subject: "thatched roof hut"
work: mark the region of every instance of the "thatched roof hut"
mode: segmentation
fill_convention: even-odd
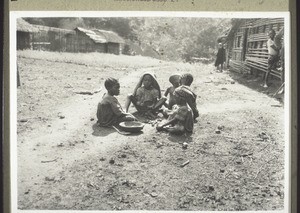
[[[32,47],[33,33],[38,32],[38,29],[21,18],[18,18],[17,21],[17,49],[20,50],[27,49],[31,49]]]
[[[90,52],[94,51],[106,53],[120,54],[122,52],[122,48],[125,43],[124,39],[120,37],[117,33],[111,31],[107,31],[98,29],[86,29],[79,27],[78,27],[73,30],[76,32],[76,36],[69,36],[69,40],[74,42],[68,44],[67,50],[68,49],[72,51],[86,52]]]
[[[25,32],[30,33],[36,32],[39,30],[36,27],[30,24],[23,19],[22,18],[18,18],[17,21],[17,31],[21,32]]]
[[[52,27],[41,25],[34,25],[41,33],[41,31],[50,32],[64,34],[74,34],[76,33],[72,30],[60,28]]]
[[[117,34],[115,32],[102,30],[98,29],[94,29],[90,30],[79,27],[75,28],[75,30],[77,30],[85,34],[96,43],[113,43],[124,44],[125,42],[123,38],[122,38]]]

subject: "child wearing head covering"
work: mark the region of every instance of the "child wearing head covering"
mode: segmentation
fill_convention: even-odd
[[[188,107],[186,97],[188,97],[188,95],[189,91],[182,88],[183,87],[177,87],[174,92],[174,96],[176,101],[176,105],[174,105],[172,111],[169,115],[168,119],[164,124],[160,124],[155,128],[159,131],[165,130],[169,132],[177,134],[181,134],[186,132],[188,133],[192,133],[193,129],[194,119],[192,110]]]
[[[168,103],[165,103],[165,105],[168,109],[172,109],[173,105],[175,105],[176,104],[174,94],[173,94],[176,88],[180,86],[180,80],[181,76],[179,75],[172,75],[171,77],[170,75],[169,82],[173,85],[170,87],[166,89],[168,90],[166,90],[164,95],[165,97],[169,96],[169,98]]]
[[[192,110],[193,111],[194,119],[195,119],[200,116],[197,108],[196,101],[197,95],[192,91],[191,87],[190,87],[193,81],[193,77],[191,74],[187,73],[181,76],[181,80],[180,81],[181,85],[180,88],[185,91],[186,91],[185,96],[186,94],[186,100],[189,106]]]
[[[124,121],[131,121],[136,120],[134,116],[128,113],[125,113],[122,108],[115,96],[119,95],[120,91],[120,86],[119,81],[113,78],[109,78],[105,80],[105,87],[107,91],[107,92],[103,97],[101,101],[98,105],[97,112],[97,119],[98,119],[97,123],[101,126],[106,127],[116,125]]]
[[[155,78],[155,76],[149,73],[145,73],[140,79],[135,89],[133,94],[128,96],[127,101],[125,108],[127,113],[129,108],[131,101],[133,104],[139,113],[140,112],[150,117],[151,118],[155,118],[155,115],[160,107],[163,105],[166,100],[166,98],[162,98],[160,88],[158,83]]]

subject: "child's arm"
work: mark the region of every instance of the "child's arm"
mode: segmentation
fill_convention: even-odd
[[[269,40],[267,43],[267,47],[268,46],[277,51],[278,51],[278,47],[276,46],[274,41]]]
[[[170,92],[170,88],[171,87],[167,88],[164,94],[165,97],[167,97]]]
[[[125,113],[122,108],[120,104],[117,99],[115,99],[111,101],[110,105],[113,112],[117,117],[121,116]]]
[[[165,126],[172,124],[174,124],[179,120],[176,118],[174,118],[161,125],[157,125],[156,129],[158,130],[156,131],[160,131],[163,130]]]

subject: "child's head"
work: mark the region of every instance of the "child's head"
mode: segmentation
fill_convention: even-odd
[[[186,96],[187,98],[186,90],[181,87],[177,88],[176,88],[174,92],[174,96],[175,98],[176,104],[181,105],[185,105],[187,103]]]
[[[268,33],[269,37],[272,39],[273,39],[275,35],[275,32],[272,28]]]
[[[142,82],[145,88],[148,89],[152,87],[153,81],[153,77],[149,74],[145,74],[143,78],[143,81]]]
[[[187,73],[185,75],[184,73],[181,77],[180,81],[181,85],[191,86],[190,85],[192,84],[193,80],[193,76],[191,74]]]
[[[180,85],[180,81],[181,77],[180,75],[172,75],[171,77],[170,75],[169,82],[176,88]]]
[[[106,79],[104,84],[109,94],[114,96],[115,95],[119,95],[120,91],[120,85],[117,79],[111,78],[107,78],[109,79]]]

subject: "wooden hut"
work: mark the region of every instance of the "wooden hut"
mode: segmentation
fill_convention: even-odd
[[[72,30],[65,29],[52,27],[40,25],[34,25],[38,30],[34,35],[33,45],[33,49],[38,50],[60,51],[66,51],[67,35],[71,34],[75,34],[76,33]]]
[[[27,22],[23,19],[22,18],[18,18],[17,21],[17,50],[30,49],[32,48],[33,33],[38,31],[39,30],[32,25]]]
[[[96,29],[90,30],[79,27],[78,27],[76,28],[75,29],[75,34],[71,34],[67,35],[67,43],[66,45],[67,51],[74,52],[96,52],[116,54],[121,54],[123,45],[125,43],[123,39],[115,33],[111,31],[107,31]]]
[[[268,63],[268,51],[267,47],[268,33],[271,29],[275,30],[276,34],[283,29],[284,22],[284,18],[262,18],[258,19],[242,19],[233,21],[233,26],[227,37],[228,48],[230,59],[229,64],[230,70],[242,73],[265,72],[267,71]],[[283,71],[279,69],[273,69],[270,74],[281,79]],[[283,64],[283,61],[278,62]]]

